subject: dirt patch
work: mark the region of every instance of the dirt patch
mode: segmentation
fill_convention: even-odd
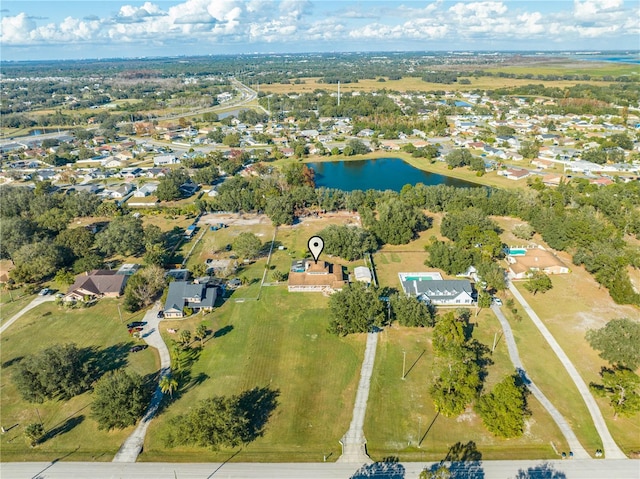
[[[252,225],[271,224],[271,220],[266,215],[248,214],[220,213],[212,213],[201,216],[199,222],[205,224],[214,225],[223,224],[229,226],[233,225],[242,226]]]

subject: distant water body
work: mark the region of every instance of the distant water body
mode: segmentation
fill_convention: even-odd
[[[456,187],[482,187],[482,185],[434,173],[430,173],[416,168],[398,158],[379,158],[381,159],[346,161],[318,162],[309,163],[307,164],[314,169],[316,186],[339,189],[345,191],[374,189],[375,190],[391,190],[399,192],[405,184],[413,185],[420,183],[431,186],[443,184]]]

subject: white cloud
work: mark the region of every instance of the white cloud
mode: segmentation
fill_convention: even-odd
[[[319,4],[322,0],[316,0],[315,4],[307,0],[173,0],[170,5],[158,0],[132,5],[123,0],[114,16],[98,18],[92,10],[84,10],[77,18],[69,17],[55,22],[23,14],[2,16],[0,26],[0,42],[5,46],[86,43],[104,44],[135,43],[165,46],[184,43],[204,45],[223,42],[249,46],[261,43],[303,43],[322,42],[340,48],[346,38],[366,44],[375,41],[381,46],[386,41],[435,41],[447,39],[458,45],[465,44],[482,48],[482,41],[508,49],[514,41],[574,42],[579,39],[604,39],[638,35],[640,10],[637,0],[626,4],[621,0],[576,0],[572,3],[562,2],[551,12],[542,13],[535,10],[536,2],[458,1],[454,4],[438,0],[426,3],[409,1],[399,5],[393,2],[344,1]]]

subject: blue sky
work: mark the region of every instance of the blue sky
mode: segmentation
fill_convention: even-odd
[[[640,0],[540,0],[466,1],[338,0],[183,0],[161,1],[93,0],[68,1],[46,0],[3,0],[1,4],[0,57],[5,60],[92,58],[283,52],[428,50],[582,50],[640,49]]]

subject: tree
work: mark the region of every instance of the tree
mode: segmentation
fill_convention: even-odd
[[[463,412],[467,405],[471,404],[476,397],[478,390],[482,385],[482,381],[480,375],[480,369],[476,363],[472,362],[453,361],[444,369],[431,387],[430,391],[436,410],[446,417],[453,417],[457,416]]]
[[[345,286],[342,291],[337,292],[330,297],[329,304],[330,317],[329,332],[342,336],[353,333],[369,332],[373,326],[381,326],[385,323],[387,314],[384,302],[379,299],[379,294],[375,288],[367,287],[362,283],[359,282]]]
[[[26,244],[13,253],[12,257],[15,267],[10,274],[11,278],[19,282],[37,282],[54,274],[57,269],[63,262],[63,256],[59,248],[53,244],[50,240],[44,240],[36,243]]]
[[[507,438],[519,437],[523,434],[526,417],[531,414],[527,411],[526,394],[526,389],[519,376],[515,374],[507,377],[495,386],[493,390],[488,394],[481,396],[476,405],[476,409],[488,430],[497,436]]]
[[[172,398],[172,393],[177,389],[179,384],[177,380],[171,374],[167,374],[161,377],[159,382],[159,386],[163,394],[169,394]]]
[[[530,225],[526,224],[521,224],[514,226],[512,231],[515,236],[520,239],[526,240],[530,240],[534,233],[533,229]]]
[[[458,167],[467,166],[471,164],[471,160],[473,159],[473,155],[469,151],[465,149],[456,149],[448,153],[445,157],[445,161],[450,168],[454,168]]]
[[[32,242],[34,238],[34,233],[36,229],[36,225],[32,221],[18,217],[2,217],[2,226],[0,229],[0,257],[5,258],[11,258],[14,253],[23,246]],[[5,190],[1,190],[3,195]],[[4,203],[0,206],[4,207]]]
[[[98,423],[98,428],[107,430],[116,429],[122,429],[134,425],[146,410],[150,397],[150,391],[145,385],[141,376],[136,373],[129,373],[121,368],[107,373],[96,383],[92,407],[92,415]]]
[[[19,392],[25,400],[40,403],[47,399],[60,399],[67,400],[89,389],[95,372],[92,361],[74,344],[53,346],[33,355],[27,356],[19,363],[13,376],[14,381]]]
[[[539,142],[523,141],[519,150],[518,151],[524,158],[529,159],[533,159],[537,157],[539,153],[540,147],[541,146]]]
[[[235,447],[243,443],[249,443],[264,433],[264,429],[277,404],[278,391],[271,390],[267,388],[256,388],[231,397],[216,396],[202,400],[196,404],[185,414],[177,416],[169,420],[170,429],[164,439],[167,446],[172,447],[182,445],[194,445],[202,447],[210,447],[215,450],[222,446],[229,447]]]
[[[179,336],[179,341],[183,347],[187,347],[191,341],[191,339],[192,335],[190,330],[181,330]]]
[[[391,305],[391,309],[396,320],[403,326],[416,327],[433,326],[435,323],[432,310],[424,303],[412,296],[407,296],[403,294],[396,294],[390,297]]]
[[[25,426],[24,434],[28,442],[31,447],[35,447],[41,440],[44,435],[44,426],[40,423],[30,423]]]
[[[95,244],[98,249],[108,256],[115,254],[119,254],[123,256],[136,255],[142,252],[144,248],[144,231],[141,219],[130,215],[118,216],[113,219],[104,230],[97,234]]]
[[[161,179],[155,192],[157,197],[161,201],[170,201],[179,199],[182,197],[182,193],[179,187],[189,180],[189,176],[185,169],[176,169],[178,170],[173,170],[168,173]]]
[[[600,357],[606,360],[613,365],[619,365],[634,370],[640,366],[640,323],[627,318],[621,318],[609,321],[604,327],[597,330],[587,330],[586,337],[592,348],[600,351]]]
[[[124,292],[124,306],[127,311],[133,312],[149,305],[156,299],[165,286],[164,270],[160,267],[155,265],[150,265],[132,275],[128,280]]]
[[[200,323],[197,327],[195,331],[194,336],[195,339],[200,341],[200,345],[202,349],[203,346],[203,340],[207,337],[208,333],[208,331],[207,327],[204,323]]]
[[[362,258],[365,252],[372,252],[376,250],[378,246],[377,241],[374,234],[361,228],[342,225],[330,225],[317,234],[324,239],[324,250],[327,254],[339,256],[347,261],[351,261]]]
[[[248,232],[242,232],[237,237],[233,243],[233,249],[238,253],[240,257],[247,259],[255,259],[259,254],[262,248],[262,242],[255,234]]]
[[[484,291],[480,291],[478,294],[478,301],[477,301],[479,309],[488,308],[491,306],[492,298],[491,296],[488,292]]]
[[[450,479],[452,476],[449,466],[448,468],[445,464],[440,464],[433,470],[425,469],[419,474],[419,479]]]
[[[552,289],[553,285],[550,277],[543,272],[538,270],[537,270],[530,273],[529,278],[524,285],[525,289],[526,289],[534,295],[535,295],[539,292],[544,293],[549,290]]]
[[[230,133],[223,137],[222,143],[227,146],[232,147],[239,147],[241,138],[239,133]]]
[[[363,220],[368,228],[373,231],[376,235],[383,243],[392,244],[407,244],[415,237],[418,232],[426,229],[429,225],[429,221],[421,210],[396,198],[392,198],[378,205],[378,218],[366,218],[363,214]]]
[[[602,368],[600,373],[602,380],[602,384],[590,383],[590,389],[597,395],[608,398],[614,411],[614,417],[620,415],[629,417],[634,415],[640,411],[640,377],[631,370],[620,366],[615,366],[612,368]]]
[[[355,139],[350,139],[345,145],[351,149],[351,155],[362,155],[368,153],[369,149],[361,140]]]
[[[65,229],[59,233],[55,239],[54,243],[69,250],[75,258],[80,258],[89,254],[94,242],[94,235],[85,228],[79,228]]]

